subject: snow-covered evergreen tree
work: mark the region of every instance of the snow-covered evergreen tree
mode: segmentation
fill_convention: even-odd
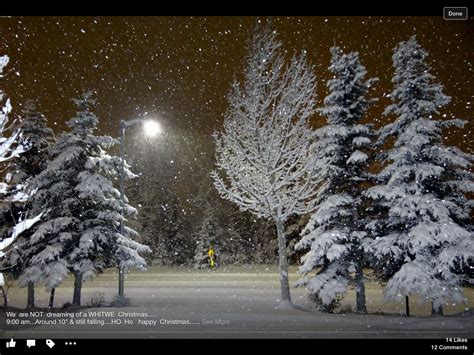
[[[332,60],[329,69],[334,75],[327,83],[330,92],[324,101],[325,106],[318,111],[327,118],[327,125],[317,130],[316,134],[318,138],[317,167],[324,173],[324,177],[328,183],[321,192],[317,210],[311,217],[307,225],[302,232],[303,237],[296,245],[296,249],[311,249],[302,259],[303,265],[299,268],[303,276],[317,270],[316,275],[303,278],[298,284],[307,286],[313,299],[325,310],[332,310],[341,296],[346,292],[349,284],[354,284],[356,292],[356,306],[358,312],[366,312],[365,297],[365,288],[363,279],[364,253],[361,241],[366,237],[365,222],[360,213],[364,202],[361,195],[361,183],[365,182],[364,171],[367,165],[371,131],[370,126],[360,123],[371,101],[365,97],[376,79],[365,79],[367,71],[361,63],[357,52],[343,53],[340,47],[331,47]]]
[[[9,115],[12,109],[10,100],[0,88],[0,162],[3,171],[5,167],[5,164],[20,156],[26,149],[21,143],[21,133],[19,129],[12,129],[12,127],[9,123]],[[6,254],[4,250],[8,248],[14,242],[18,235],[15,235],[15,233],[9,234],[7,229],[3,227],[3,235],[0,235],[0,260],[4,258]],[[7,203],[12,203],[17,197],[15,193],[12,197],[12,192],[16,189],[13,186],[13,191],[7,182],[0,182],[0,197]],[[9,61],[9,57],[5,55],[0,56],[0,78],[4,77],[3,70]],[[0,287],[4,296],[5,304],[6,307],[6,295],[3,288],[4,284],[4,277],[2,273],[0,273]],[[8,131],[12,132],[8,135],[7,135]]]
[[[407,41],[399,43],[394,50],[393,61],[395,72],[393,79],[394,88],[391,94],[392,104],[386,108],[385,114],[396,116],[395,120],[380,130],[380,144],[386,143],[387,138],[394,137],[395,141],[383,156],[384,167],[377,176],[378,184],[367,191],[367,196],[373,199],[381,211],[380,217],[368,225],[375,235],[375,239],[367,243],[367,248],[378,260],[377,268],[388,280],[384,290],[386,300],[402,301],[405,296],[418,295],[421,301],[431,301],[435,313],[440,313],[445,302],[460,303],[463,299],[461,282],[462,276],[454,272],[456,268],[471,263],[474,253],[472,229],[465,227],[470,217],[471,204],[465,196],[473,191],[473,176],[469,170],[472,165],[473,156],[455,147],[448,147],[443,142],[443,131],[450,126],[462,127],[464,122],[456,119],[446,120],[435,119],[439,114],[439,109],[447,105],[451,99],[443,93],[443,86],[437,83],[427,62],[428,53],[418,43],[414,36]]]
[[[273,237],[277,232],[274,223],[268,220],[260,221],[252,218],[249,222],[250,224],[248,230],[248,239],[251,244],[250,252],[251,262],[258,264],[273,264],[278,261],[278,241]]]
[[[141,196],[144,201],[140,210],[143,215],[140,219],[143,238],[152,250],[153,256],[153,262],[158,265],[168,266],[189,264],[194,252],[191,237],[191,232],[184,215],[182,206],[175,192],[167,188],[163,188],[159,192],[155,185],[155,191],[150,191],[148,196]],[[159,206],[155,205],[159,200]]]
[[[229,201],[221,200],[222,205],[222,209],[220,209],[219,220],[221,233],[218,237],[216,252],[219,266],[238,265],[246,265],[252,262],[255,245],[253,244],[249,229],[246,220],[252,217],[250,214],[243,214],[237,209],[235,205],[230,205]]]
[[[22,132],[21,143],[26,147],[27,151],[14,161],[13,168],[11,172],[13,185],[22,184],[29,178],[38,175],[46,167],[48,160],[48,149],[54,138],[54,133],[47,125],[47,119],[43,114],[37,111],[36,106],[33,100],[28,100],[25,103],[19,119],[19,126]]]
[[[120,266],[126,269],[133,267],[145,268],[146,263],[139,253],[148,251],[148,248],[131,239],[136,234],[131,228],[125,228],[125,235],[121,235],[119,231],[120,220],[137,212],[125,201],[123,215],[119,191],[113,187],[112,181],[118,177],[122,159],[108,155],[105,151],[118,142],[111,137],[93,135],[99,119],[90,110],[94,104],[90,91],[74,101],[78,109],[77,115],[68,122],[70,132],[61,134],[50,150],[51,160],[44,171],[34,178],[29,188],[36,191],[34,195],[34,208],[41,208],[45,214],[43,218],[44,222],[37,224],[34,232],[27,246],[35,252],[19,279],[20,284],[31,281],[42,282],[48,290],[58,287],[70,270],[75,277],[73,304],[80,305],[82,282],[101,272],[107,267]],[[125,173],[130,178],[134,176],[126,166]]]
[[[283,52],[274,30],[267,26],[261,29],[257,28],[249,46],[243,84],[235,81],[228,96],[229,108],[225,115],[224,131],[215,134],[217,171],[212,172],[214,184],[221,197],[235,203],[244,211],[249,211],[258,217],[272,220],[276,224],[279,250],[280,281],[283,301],[291,302],[288,278],[288,265],[286,252],[285,223],[291,215],[308,213],[313,210],[321,180],[315,168],[316,157],[313,132],[307,121],[315,113],[315,81],[314,68],[307,62],[305,51],[298,56],[293,56],[290,62],[286,63]]]
[[[5,220],[10,222],[11,227],[22,221],[27,213],[31,208],[31,202],[29,196],[23,192],[31,178],[37,175],[46,167],[48,159],[47,150],[53,138],[53,131],[47,127],[46,118],[41,113],[37,112],[35,105],[33,101],[27,101],[24,106],[19,119],[19,127],[22,132],[21,143],[28,150],[21,154],[19,158],[14,160],[10,163],[9,170],[7,177],[7,182],[11,185],[16,187],[9,193],[13,200],[19,201],[11,204],[9,209],[5,213]],[[33,256],[26,253],[32,253],[31,249],[21,247],[31,236],[31,230],[22,232],[15,243],[16,248],[12,250],[4,264],[15,278],[20,273],[24,266],[24,261],[28,260]],[[27,307],[34,307],[34,282],[28,282]],[[20,199],[14,198],[21,195]]]
[[[210,245],[213,244],[220,266],[234,263],[237,259],[242,257],[241,253],[245,253],[245,247],[240,241],[240,237],[237,225],[241,219],[242,215],[235,205],[220,198],[216,190],[212,185],[209,175],[200,182],[199,190],[196,197],[192,202],[196,208],[193,214],[194,221],[200,221],[195,224],[193,232],[194,253],[193,257],[194,261],[194,267],[201,268],[209,266],[209,261],[207,255]]]
[[[26,149],[21,142],[22,132],[17,128],[13,128],[11,123],[9,123],[9,115],[11,112],[12,108],[10,100],[0,88],[0,164],[4,164],[13,159],[14,158],[18,158]],[[11,194],[11,187],[5,182],[0,182],[0,194],[4,197],[5,194]],[[8,56],[0,56],[0,79],[4,76],[3,71],[9,60]],[[11,133],[7,136],[7,132]],[[12,201],[12,198],[8,199]]]
[[[210,268],[210,262],[208,254],[209,248],[213,248],[217,257],[219,255],[222,248],[222,243],[225,243],[224,233],[224,229],[216,217],[212,208],[206,208],[205,213],[201,221],[200,226],[196,234],[195,240],[194,267],[197,268]]]

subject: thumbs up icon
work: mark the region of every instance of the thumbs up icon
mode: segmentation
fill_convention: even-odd
[[[6,342],[6,348],[14,348],[16,346],[16,342],[12,339],[11,340]]]

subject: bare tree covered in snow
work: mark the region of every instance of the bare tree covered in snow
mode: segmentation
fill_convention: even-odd
[[[370,126],[360,123],[371,101],[365,97],[376,79],[365,79],[367,71],[361,63],[357,52],[343,53],[339,47],[331,48],[332,57],[329,69],[334,75],[327,83],[330,92],[324,101],[325,106],[318,111],[327,118],[328,124],[315,132],[318,138],[318,155],[317,166],[324,175],[328,183],[325,189],[321,191],[321,198],[317,211],[313,214],[304,230],[302,238],[295,249],[310,249],[302,259],[303,263],[299,270],[304,276],[316,270],[316,275],[304,278],[297,284],[306,285],[315,301],[323,309],[330,311],[337,305],[338,298],[345,294],[350,283],[354,284],[356,291],[356,300],[357,312],[366,313],[363,267],[366,260],[363,248],[363,241],[367,236],[363,215],[364,199],[361,193],[363,184],[367,179],[364,172],[367,166],[371,132]]]
[[[472,165],[473,156],[453,147],[446,146],[443,142],[443,131],[450,126],[463,127],[464,120],[435,120],[439,109],[447,105],[451,99],[443,93],[443,86],[435,82],[435,78],[430,72],[430,67],[426,62],[428,54],[417,42],[414,36],[407,41],[399,43],[394,50],[393,59],[395,74],[392,80],[394,88],[391,94],[392,104],[387,107],[385,114],[397,116],[395,120],[381,129],[379,138],[382,145],[388,137],[395,137],[394,145],[383,154],[384,167],[376,177],[378,184],[367,191],[367,196],[373,199],[381,210],[380,218],[371,222],[368,227],[377,236],[365,246],[379,261],[377,268],[389,279],[384,291],[387,300],[402,301],[405,296],[418,295],[421,301],[432,301],[433,313],[441,313],[443,304],[447,302],[459,303],[463,300],[461,282],[463,277],[454,271],[458,268],[471,265],[474,252],[473,237],[469,223],[471,204],[465,195],[474,191],[473,176],[469,170]]]
[[[244,211],[249,211],[259,217],[271,219],[277,227],[279,254],[279,263],[282,300],[291,302],[288,278],[288,265],[286,251],[285,223],[291,215],[309,213],[314,209],[322,179],[315,169],[316,156],[315,151],[314,133],[308,125],[308,120],[315,112],[315,81],[314,68],[308,63],[304,51],[298,56],[293,56],[290,62],[286,63],[275,31],[268,27],[257,28],[249,45],[249,51],[246,59],[245,78],[242,84],[235,80],[228,96],[229,108],[226,112],[223,131],[215,134],[217,170],[211,174],[220,196],[235,203]]]

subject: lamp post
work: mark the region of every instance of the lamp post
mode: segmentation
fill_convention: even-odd
[[[125,215],[125,193],[124,195],[125,185],[125,129],[139,123],[143,123],[144,133],[149,136],[154,136],[161,133],[161,128],[158,122],[150,119],[142,118],[136,118],[138,119],[126,120],[120,120],[120,154],[121,158],[120,179],[120,188],[121,210],[122,217],[120,221],[120,234],[124,237],[124,222],[123,222]],[[119,296],[124,297],[125,268],[121,265],[118,265],[119,271],[119,288],[118,292]]]

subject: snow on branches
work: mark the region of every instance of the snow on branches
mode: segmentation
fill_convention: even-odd
[[[387,107],[384,114],[396,116],[395,120],[380,129],[379,144],[383,144],[388,137],[395,136],[395,143],[385,152],[384,167],[376,177],[377,185],[368,189],[366,196],[374,200],[381,212],[380,217],[368,225],[376,239],[366,242],[366,250],[375,256],[379,262],[378,268],[388,281],[385,291],[386,300],[398,300],[402,297],[415,294],[420,296],[420,301],[432,301],[435,312],[439,312],[447,301],[458,302],[462,300],[462,270],[468,268],[474,254],[474,244],[472,232],[469,226],[470,205],[465,194],[473,191],[473,174],[469,171],[474,157],[454,147],[446,147],[443,142],[443,129],[452,126],[460,127],[464,123],[460,120],[434,120],[439,110],[450,102],[450,98],[443,93],[443,87],[436,82],[426,61],[428,54],[418,43],[414,36],[407,41],[399,43],[393,53],[393,64],[395,71],[393,79],[392,104]]]
[[[211,173],[216,188],[221,197],[235,203],[244,211],[249,211],[257,216],[273,220],[277,225],[279,233],[280,262],[282,283],[287,284],[286,246],[283,225],[292,214],[304,214],[313,210],[321,183],[320,175],[316,168],[315,136],[308,123],[308,119],[315,113],[315,94],[316,82],[313,66],[308,63],[305,52],[293,56],[289,63],[285,62],[284,55],[274,30],[267,26],[257,29],[249,45],[249,51],[246,60],[245,79],[242,85],[235,80],[228,96],[229,107],[226,113],[223,131],[214,134],[216,146],[216,160],[217,170]],[[282,284],[283,300],[289,300],[289,287]]]
[[[377,78],[365,79],[367,71],[361,63],[357,52],[343,53],[339,47],[332,47],[331,52],[332,56],[329,70],[335,75],[327,83],[329,93],[324,100],[325,106],[317,111],[327,117],[328,124],[317,130],[316,157],[316,166],[327,181],[326,187],[320,194],[316,212],[312,214],[309,222],[302,233],[302,239],[295,245],[296,249],[310,249],[304,257],[300,271],[304,276],[317,269],[316,275],[302,280],[297,285],[307,285],[314,299],[323,309],[330,310],[335,306],[339,297],[346,292],[349,283],[355,283],[357,287],[357,311],[365,312],[365,300],[362,269],[365,261],[362,248],[362,242],[365,237],[364,222],[360,214],[363,203],[361,196],[361,182],[365,180],[364,171],[369,156],[366,152],[370,142],[371,133],[370,126],[359,124],[372,100],[365,97]],[[355,271],[355,277],[350,273]]]

